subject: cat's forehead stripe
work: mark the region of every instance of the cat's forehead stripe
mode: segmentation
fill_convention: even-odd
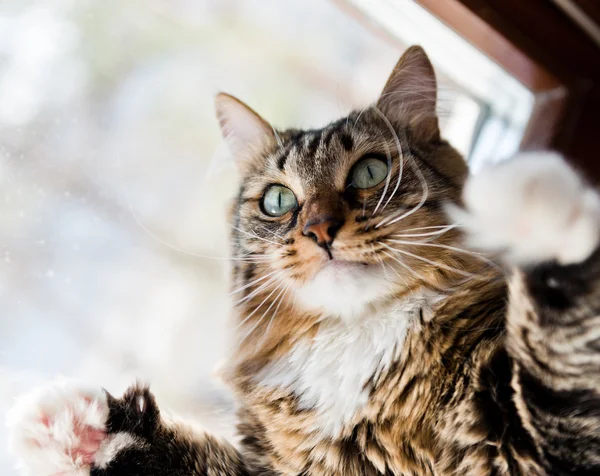
[[[276,158],[278,170],[284,170],[291,157],[297,158],[315,158],[315,156],[325,154],[332,144],[333,138],[338,138],[339,142],[346,151],[350,151],[354,145],[354,141],[351,135],[345,131],[346,127],[346,120],[344,119],[332,123],[325,128],[305,131],[289,131],[285,148],[278,151]]]
[[[277,166],[280,170],[284,170],[287,161],[289,157],[293,152],[295,148],[300,137],[302,137],[303,133],[302,131],[292,131],[287,139],[287,143],[283,149],[280,147],[278,151],[279,157],[277,160]]]
[[[277,160],[277,166],[279,170],[284,170],[285,164],[287,160],[288,155],[288,151],[287,149],[279,152],[279,156]]]
[[[309,155],[314,155],[316,154],[320,144],[323,130],[317,130],[306,135],[305,140],[305,146],[303,152]]]
[[[351,136],[351,135],[348,134],[344,132],[343,131],[340,135],[340,140],[342,144],[342,145],[347,152],[349,152],[353,149],[354,145],[354,142]]]

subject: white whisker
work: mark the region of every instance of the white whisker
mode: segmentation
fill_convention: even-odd
[[[262,225],[258,225],[261,229],[269,233],[283,241],[285,240],[285,238],[277,233],[269,229]]]
[[[232,225],[231,226],[231,227],[241,233],[245,234],[249,236],[265,242],[279,246],[282,244],[280,243],[274,242],[274,241],[263,238],[259,236],[254,233],[248,232]]]
[[[272,277],[250,293],[244,297],[233,303],[237,306],[251,299],[257,295],[270,286],[274,284],[279,277],[278,275]]]
[[[422,233],[402,233],[390,235],[396,237],[427,237],[431,236],[435,237],[443,234],[448,232],[456,227],[456,225],[450,225],[437,231],[428,232]],[[409,231],[411,230],[406,230]]]
[[[261,302],[258,306],[255,307],[253,311],[240,322],[235,328],[236,330],[240,327],[252,317],[264,304],[280,287],[284,285],[284,283],[281,283],[273,289]]]
[[[361,117],[363,113],[371,107],[373,107],[375,106],[371,104],[366,106],[360,111],[354,123],[354,126],[352,127],[356,127],[356,126]]]
[[[268,125],[270,125],[277,142],[280,149],[283,154],[285,151],[285,147],[284,149],[283,143],[276,129],[270,124]]]
[[[424,176],[420,170],[413,157],[410,162],[418,178],[421,183],[422,189],[422,197],[419,203],[414,207],[410,210],[406,212],[398,217],[394,218],[395,213],[379,222],[375,227],[376,229],[382,226],[388,226],[401,220],[414,213],[420,209],[426,201],[428,197],[429,193],[427,182]]]
[[[429,281],[425,277],[418,273],[412,268],[397,257],[394,256],[390,253],[386,251],[382,250],[382,253],[390,258],[400,265],[408,271],[422,280],[426,282]],[[396,272],[400,278],[401,277],[399,273]],[[406,284],[406,279],[404,279],[404,280]],[[392,269],[394,269],[393,266]]]
[[[276,273],[280,271],[279,270],[275,270],[252,281],[230,292],[229,295],[230,296],[246,289],[249,287],[253,286],[253,285],[266,279]]]
[[[382,112],[378,108],[374,106],[373,108],[376,113],[383,119],[391,133],[394,139],[399,156],[399,174],[397,182],[395,187],[388,199],[383,206],[382,211],[384,210],[391,200],[395,195],[400,185],[403,173],[404,156],[402,147],[398,136],[392,125]],[[384,188],[384,192],[382,195],[382,200],[385,195],[386,191]],[[388,176],[392,177],[391,176],[391,166]],[[373,213],[375,214],[378,209]]]
[[[279,301],[270,319],[266,329],[261,339],[256,343],[255,349],[258,349],[268,335],[272,324],[284,299],[285,294],[289,288],[289,284],[283,288],[275,298],[273,302],[257,322],[250,330],[239,342],[243,342],[248,336],[252,334],[256,328],[262,321],[265,316],[274,304],[279,300]]]
[[[387,270],[384,263],[382,258],[379,256],[375,250],[374,244],[373,246],[371,243],[371,246],[373,254],[375,257],[379,262],[381,264],[385,279],[389,281],[389,278],[387,274]]]
[[[408,232],[424,230],[433,229],[442,229],[452,227],[462,227],[460,226],[462,225],[454,223],[456,224],[448,225],[442,225],[432,226],[418,227],[401,230],[404,232]]]
[[[222,257],[218,257],[203,255],[180,248],[160,238],[145,226],[133,210],[130,202],[128,201],[129,210],[137,224],[147,235],[160,244],[180,253],[199,258],[221,261],[253,261],[253,259],[248,258]],[[254,255],[258,257],[267,255]],[[269,260],[265,260],[266,263]]]
[[[276,308],[267,328],[264,335],[268,335],[269,332],[274,319],[275,318],[288,290],[290,289],[290,285],[288,285],[283,289],[283,294]]]
[[[422,261],[427,263],[438,268],[446,269],[446,270],[460,274],[471,278],[476,277],[474,274],[449,266],[441,262],[437,262],[421,256],[411,253],[407,251],[392,247],[382,242],[379,243],[385,247],[394,252],[403,254]]]
[[[247,337],[249,337],[260,324],[270,310],[276,303],[279,298],[283,292],[285,288],[283,288],[267,308],[257,320],[254,324],[244,335],[238,342],[238,344],[243,342]],[[283,285],[281,284],[273,290],[275,291]]]
[[[463,253],[467,255],[472,256],[483,261],[487,264],[499,269],[499,266],[492,261],[485,257],[483,254],[448,245],[437,243],[427,243],[415,241],[407,240],[386,239],[386,241],[398,244],[407,245],[412,245],[434,247],[446,249],[457,252]]]
[[[385,197],[391,181],[392,159],[390,151],[386,143],[385,145],[386,149],[386,154],[389,172],[386,177],[386,181],[383,192],[374,210],[373,215],[376,215],[380,205]]]

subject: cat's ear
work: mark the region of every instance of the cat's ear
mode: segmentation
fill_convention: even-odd
[[[437,93],[437,83],[433,67],[423,48],[419,46],[412,46],[405,51],[392,72],[377,102],[377,106],[386,117],[394,124],[408,126],[415,135],[424,140],[433,140],[439,138],[439,129],[436,111]]]
[[[219,122],[222,134],[230,151],[233,155],[237,165],[243,168],[254,158],[274,141],[275,135],[272,126],[247,105],[235,97],[225,93],[218,93],[215,99],[216,116]]]

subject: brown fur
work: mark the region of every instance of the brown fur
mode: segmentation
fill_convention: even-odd
[[[517,271],[510,280],[510,291],[503,271],[460,249],[461,235],[453,229],[412,244],[394,244],[392,235],[410,234],[412,229],[447,225],[443,203],[458,203],[467,169],[461,157],[440,137],[435,114],[435,77],[423,50],[412,47],[400,61],[375,107],[357,112],[316,131],[275,131],[250,109],[252,126],[235,138],[239,128],[231,120],[231,108],[246,108],[231,97],[220,96],[219,116],[225,135],[238,144],[234,149],[241,163],[242,188],[232,207],[233,287],[238,290],[235,311],[237,346],[226,375],[241,404],[239,431],[242,441],[239,449],[205,435],[190,436],[184,425],[166,424],[155,414],[148,438],[153,467],[143,457],[119,456],[112,468],[96,474],[117,475],[134,460],[139,474],[374,475],[478,475],[597,474],[600,470],[599,346],[592,336],[600,327],[597,315],[600,307],[599,256],[571,268],[555,266]],[[423,289],[444,297],[430,310],[420,309],[394,362],[364,384],[369,393],[368,402],[350,416],[336,436],[319,432],[319,409],[303,407],[293,390],[262,385],[258,376],[270,364],[284,358],[299,343],[316,338],[327,315],[296,304],[289,289],[311,281],[329,257],[302,231],[305,223],[316,216],[341,214],[345,221],[329,250],[337,259],[385,267],[397,276],[382,304],[400,301]],[[390,204],[378,207],[386,182],[369,189],[352,189],[347,176],[359,159],[373,154],[391,159]],[[269,184],[282,184],[295,192],[299,207],[281,217],[267,217],[261,210],[261,199]],[[554,291],[547,286],[548,275],[565,280],[566,304],[547,301]],[[376,227],[384,219],[390,220],[401,210],[415,210],[424,195],[422,178],[428,184],[427,200],[415,211],[396,223]],[[410,252],[399,263],[390,247]],[[588,285],[578,287],[583,274]],[[120,404],[113,400],[113,416]],[[242,144],[252,144],[251,155]],[[129,421],[144,421],[145,415]]]

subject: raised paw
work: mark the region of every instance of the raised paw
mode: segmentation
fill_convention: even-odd
[[[36,390],[18,400],[8,416],[8,423],[10,435],[10,449],[17,459],[20,467],[26,474],[38,476],[79,475],[88,475],[100,449],[107,437],[107,422],[109,414],[107,394],[101,388],[91,388],[65,381],[61,381]]]
[[[101,470],[119,463],[119,457],[125,449],[129,453],[146,450],[153,439],[160,421],[160,414],[154,398],[146,386],[136,384],[129,388],[121,398],[115,398],[100,388],[91,388],[67,381],[60,381],[34,391],[18,400],[9,414],[10,448],[24,474],[35,476],[89,476],[93,468]]]
[[[502,253],[503,257],[512,263],[526,265],[555,260],[564,265],[581,262],[591,255],[598,245],[600,236],[600,198],[557,153],[545,152],[522,154],[509,161],[491,167],[468,180],[463,193],[464,209],[450,208],[450,217],[465,228],[467,244],[474,248],[484,251]]]

